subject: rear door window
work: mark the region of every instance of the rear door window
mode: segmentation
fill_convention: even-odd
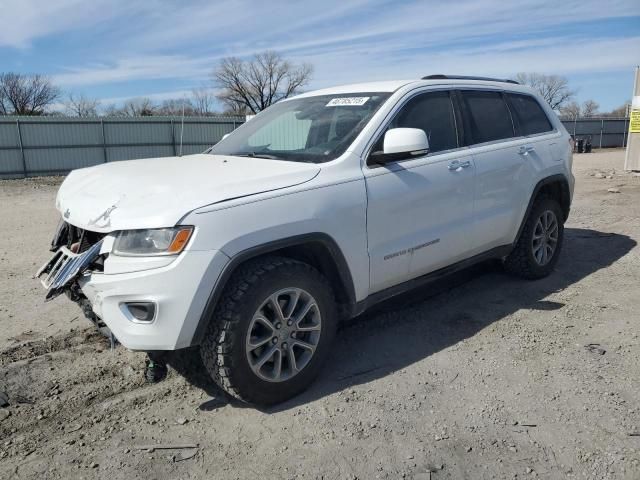
[[[516,117],[519,125],[520,131],[522,135],[532,135],[552,131],[553,127],[544,111],[536,99],[529,95],[515,94],[507,94],[512,110]]]
[[[474,143],[481,143],[511,138],[515,136],[513,123],[510,112],[504,99],[501,93],[488,91],[469,91],[465,90],[461,92],[466,106],[466,110]]]

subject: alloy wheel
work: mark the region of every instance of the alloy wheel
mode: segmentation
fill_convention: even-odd
[[[539,266],[545,266],[550,262],[554,255],[557,247],[559,231],[559,226],[557,218],[554,212],[550,210],[545,210],[540,216],[537,221],[534,228],[532,242],[532,250],[534,259]]]
[[[257,376],[264,380],[272,382],[280,382],[288,380],[299,373],[307,366],[314,354],[320,340],[322,321],[318,305],[314,297],[303,289],[292,287],[277,291],[268,297],[255,312],[250,323],[246,339],[246,352],[250,367]]]

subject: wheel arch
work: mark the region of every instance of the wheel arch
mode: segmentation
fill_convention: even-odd
[[[537,183],[533,190],[513,244],[515,246],[521,235],[534,203],[537,197],[542,194],[545,194],[556,200],[560,205],[564,216],[563,221],[567,220],[570,211],[571,197],[569,182],[565,175],[561,174],[556,174],[544,178]]]
[[[331,284],[338,303],[340,313],[345,316],[350,316],[355,308],[356,301],[355,288],[351,272],[341,249],[332,237],[325,233],[317,232],[289,237],[272,241],[243,250],[232,257],[223,270],[212,289],[198,323],[191,344],[196,345],[200,344],[212,315],[226,285],[238,268],[246,262],[267,255],[276,255],[290,258],[310,264],[326,277]]]

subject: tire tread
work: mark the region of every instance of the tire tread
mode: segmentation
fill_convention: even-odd
[[[225,287],[208,326],[200,349],[203,362],[216,384],[232,397],[245,402],[252,403],[256,401],[249,392],[242,392],[233,382],[233,366],[232,352],[237,348],[241,348],[241,338],[237,338],[238,325],[241,319],[237,312],[238,306],[246,297],[249,291],[268,274],[281,269],[305,269],[306,273],[321,281],[333,296],[333,291],[327,279],[314,268],[307,264],[287,257],[267,256],[243,263],[233,275]]]
[[[541,206],[546,203],[552,203],[557,205],[556,211],[560,211],[560,206],[556,200],[546,195],[539,195],[535,200],[532,206],[523,229],[514,248],[504,261],[504,267],[506,271],[512,274],[523,278],[532,280],[541,278],[548,275],[555,264],[560,253],[562,242],[560,242],[555,253],[556,257],[549,264],[544,267],[539,267],[532,262],[529,253],[529,242],[535,226],[535,214]],[[562,217],[557,215],[557,222],[562,222]]]

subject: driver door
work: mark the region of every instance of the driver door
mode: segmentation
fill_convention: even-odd
[[[382,290],[464,259],[472,249],[473,210],[475,166],[467,148],[461,147],[462,140],[457,127],[460,122],[450,91],[431,91],[418,94],[409,99],[394,117],[388,128],[421,128],[426,132],[430,147],[429,153],[421,157],[388,163],[383,166],[365,165],[364,170],[367,193],[367,229],[370,260],[370,277],[371,293]],[[382,136],[371,151],[382,149]]]

